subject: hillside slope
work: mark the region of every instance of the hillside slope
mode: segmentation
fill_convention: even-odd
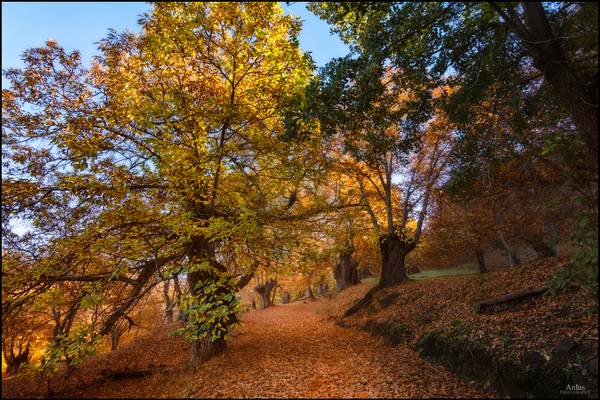
[[[383,337],[391,345],[402,343],[418,350],[424,356],[435,362],[440,362],[454,371],[480,381],[485,387],[497,389],[503,394],[518,396],[558,395],[568,384],[579,384],[592,394],[597,392],[594,375],[597,375],[597,323],[598,313],[597,304],[581,289],[551,297],[546,295],[535,296],[492,307],[481,313],[476,312],[477,304],[482,301],[529,289],[540,288],[560,268],[568,268],[568,258],[563,256],[528,262],[517,267],[484,274],[434,278],[409,282],[379,291],[365,307],[350,317],[339,320],[346,307],[340,303],[330,305],[327,311],[330,318],[337,318],[340,325],[366,330]],[[534,382],[536,387],[526,390]]]

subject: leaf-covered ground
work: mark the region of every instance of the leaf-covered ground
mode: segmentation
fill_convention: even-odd
[[[418,338],[428,331],[453,325],[457,321],[472,328],[472,333],[498,356],[536,351],[548,356],[558,340],[566,336],[581,341],[597,337],[597,306],[580,290],[553,297],[539,296],[483,314],[475,314],[473,305],[479,301],[517,291],[542,286],[558,269],[568,266],[567,257],[557,257],[526,263],[519,267],[500,270],[481,275],[446,277],[412,281],[378,292],[368,306],[343,322],[358,328],[368,322],[391,320],[400,322],[410,330],[410,337],[395,348],[385,346],[383,339],[357,329],[347,329],[336,325],[336,319],[374,284],[375,278],[368,279],[333,296],[312,302],[298,302],[242,314],[243,325],[235,330],[226,352],[208,361],[193,372],[186,369],[188,346],[183,340],[168,335],[174,327],[164,327],[154,334],[137,338],[115,352],[98,355],[82,365],[68,380],[57,379],[50,385],[56,397],[395,397],[409,398],[430,397],[490,397],[496,394],[482,392],[481,386],[424,361],[412,350]],[[22,397],[43,396],[47,388],[43,383],[19,377],[3,381],[3,397]],[[156,366],[159,372],[141,378],[116,380],[107,376],[115,372]]]
[[[370,321],[394,320],[407,326],[411,333],[410,343],[414,344],[426,332],[458,322],[472,326],[475,330],[474,334],[486,339],[486,344],[499,353],[508,352],[524,353],[528,351],[539,351],[547,356],[562,337],[571,337],[577,340],[585,340],[598,337],[598,307],[591,297],[582,289],[562,292],[555,296],[537,296],[506,306],[496,306],[494,311],[478,314],[474,310],[477,302],[525,290],[543,287],[560,268],[571,268],[567,255],[531,261],[512,268],[505,268],[484,274],[443,277],[411,281],[379,291],[368,305],[345,321],[349,325],[359,327]],[[347,308],[347,304],[334,300],[329,316],[338,318]]]
[[[299,302],[244,314],[244,323],[235,333],[225,353],[210,360],[193,372],[186,371],[187,346],[178,339],[169,337],[166,329],[164,334],[140,338],[117,352],[98,356],[86,364],[66,382],[54,384],[55,396],[76,397],[370,397],[402,397],[407,398],[442,397],[490,397],[466,381],[424,361],[413,351],[402,345],[394,348],[386,347],[382,340],[362,332],[337,326],[321,311],[328,301],[320,300],[313,302]],[[141,378],[116,380],[101,380],[102,370],[116,371],[131,368],[144,368],[151,365],[160,367],[164,372]],[[334,303],[350,303],[367,290],[371,283],[367,282],[341,293]],[[16,381],[4,387],[3,396],[32,395],[32,386],[19,385]]]
[[[530,261],[513,268],[503,268],[484,274],[440,277],[411,281],[378,291],[369,303],[355,314],[343,320],[344,324],[352,329],[363,329],[384,324],[403,327],[402,344],[411,348],[419,348],[418,343],[424,336],[436,331],[442,331],[446,335],[467,343],[471,346],[481,346],[497,361],[518,362],[546,373],[555,373],[552,379],[557,382],[558,371],[568,371],[572,379],[578,379],[593,393],[597,393],[594,375],[597,371],[598,305],[593,296],[581,287],[573,287],[554,296],[540,295],[496,306],[482,313],[477,313],[475,305],[479,302],[513,293],[545,286],[558,270],[573,268],[567,255]],[[333,320],[338,319],[351,303],[335,300],[324,302],[323,311]],[[485,377],[480,383],[482,388],[496,391],[498,386]],[[573,341],[575,347],[562,356],[558,349],[565,342]],[[485,368],[483,361],[479,360],[479,368]],[[461,362],[453,358],[450,363]],[[491,368],[490,377],[495,374]]]

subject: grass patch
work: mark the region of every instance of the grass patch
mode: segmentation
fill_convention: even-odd
[[[479,274],[478,268],[473,264],[465,264],[457,267],[431,270],[423,270],[418,273],[414,274],[408,274],[409,278],[416,280],[428,279],[433,278],[453,276],[467,275],[474,274]]]

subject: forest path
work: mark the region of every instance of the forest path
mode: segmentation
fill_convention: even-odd
[[[433,366],[421,359],[415,352],[401,345],[394,348],[386,347],[382,339],[373,337],[366,333],[339,327],[318,313],[319,301],[309,301],[275,306],[267,309],[246,313],[243,318],[244,325],[234,333],[235,337],[225,353],[209,361],[195,373],[193,385],[179,395],[194,397],[411,397],[415,398],[438,397],[486,397],[485,393],[480,392],[466,381],[451,374],[442,368]]]
[[[477,389],[467,381],[421,359],[418,354],[402,344],[393,348],[385,346],[382,339],[360,331],[342,328],[326,317],[324,312],[331,303],[323,299],[315,301],[297,302],[244,313],[241,318],[243,324],[235,330],[225,352],[200,365],[194,372],[186,369],[189,347],[183,340],[169,336],[167,332],[141,337],[118,351],[101,356],[80,371],[73,379],[79,389],[62,391],[60,397],[142,397],[147,398],[166,397],[170,398],[245,397],[258,398],[307,397],[365,397],[424,398],[432,397],[483,398],[490,396]],[[94,380],[101,369],[145,368],[149,365],[169,365],[171,372],[157,373],[142,378],[115,380]],[[84,382],[86,377],[93,379],[88,383]]]

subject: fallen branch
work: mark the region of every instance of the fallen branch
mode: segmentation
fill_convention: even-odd
[[[514,293],[499,297],[490,299],[479,303],[476,307],[476,312],[479,313],[483,312],[485,309],[495,305],[507,303],[516,300],[522,299],[527,297],[539,295],[545,293],[547,290],[546,286],[541,288],[531,289]]]

